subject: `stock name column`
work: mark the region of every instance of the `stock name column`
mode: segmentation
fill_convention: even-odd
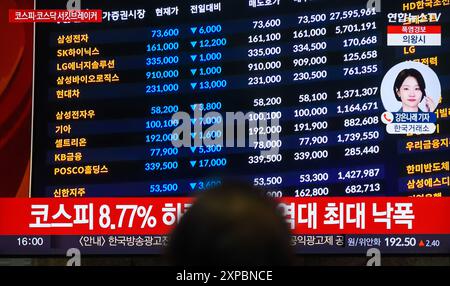
[[[151,85],[153,79],[168,80],[177,77],[176,70],[153,70],[153,66],[176,66],[177,56],[166,56],[164,52],[178,49],[177,42],[161,43],[156,41],[168,33],[171,37],[173,30],[162,31],[157,28],[143,28],[147,10],[142,9],[122,10],[106,9],[103,14],[103,24],[80,26],[76,24],[54,27],[55,32],[50,34],[51,38],[57,37],[58,45],[77,44],[76,48],[57,47],[57,68],[56,93],[58,98],[68,102],[57,102],[49,110],[57,109],[55,129],[63,138],[56,141],[56,148],[65,148],[71,152],[65,154],[55,153],[55,160],[67,158],[65,164],[70,166],[55,166],[49,185],[65,186],[54,196],[72,196],[72,189],[81,189],[88,196],[137,196],[148,195],[157,188],[150,183],[159,181],[159,177],[153,173],[152,178],[146,181],[148,172],[169,169],[176,163],[170,161],[154,162],[161,157],[174,155],[177,150],[170,148],[159,148],[156,144],[146,148],[151,136],[145,134],[153,130],[159,131],[176,125],[172,121],[163,119],[159,120],[151,116],[165,109],[147,103],[158,103],[158,99],[149,97],[176,91],[177,83]],[[66,57],[74,57],[73,62],[67,62]],[[169,185],[162,187],[171,190],[173,186]],[[157,15],[158,8],[150,10]],[[75,86],[68,90],[62,88]],[[78,34],[78,30],[87,32]],[[53,150],[48,153],[53,157]],[[48,125],[53,129],[54,123]],[[55,88],[50,88],[51,94]]]
[[[54,122],[49,124],[49,136],[54,139],[54,150],[49,152],[49,161],[52,166],[53,176],[63,182],[70,177],[88,177],[103,176],[109,173],[108,164],[88,162],[85,158],[85,151],[88,145],[88,137],[79,131],[80,121],[91,121],[96,118],[96,108],[91,108],[88,104],[82,105],[73,103],[85,95],[81,91],[80,86],[88,86],[109,83],[116,83],[120,81],[119,75],[115,72],[116,64],[115,59],[103,57],[101,50],[95,45],[90,43],[90,33],[70,33],[58,35],[56,39],[57,43],[56,56],[56,87],[55,92],[56,96]],[[85,196],[87,191],[85,186],[78,184],[78,186],[54,187],[53,192],[53,197],[80,197]],[[52,188],[47,191],[52,193]]]

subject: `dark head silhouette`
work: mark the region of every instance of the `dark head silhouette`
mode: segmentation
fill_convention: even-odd
[[[246,185],[224,185],[218,188],[209,190],[199,196],[192,206],[182,218],[172,234],[168,248],[168,258],[172,264],[177,265],[237,266],[256,266],[289,265],[293,259],[289,242],[289,231],[286,224],[273,201],[266,197],[262,191]]]

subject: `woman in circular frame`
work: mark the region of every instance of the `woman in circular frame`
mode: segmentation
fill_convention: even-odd
[[[402,70],[398,75],[395,81],[393,90],[396,97],[398,101],[402,103],[402,108],[397,112],[432,112],[436,109],[436,105],[431,97],[427,96],[426,91],[426,84],[424,79],[421,73],[415,69],[411,68]],[[426,110],[421,110],[418,105],[425,99]]]

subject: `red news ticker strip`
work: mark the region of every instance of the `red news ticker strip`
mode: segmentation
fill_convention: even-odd
[[[441,26],[436,25],[424,26],[408,25],[405,25],[401,26],[388,26],[387,29],[387,33],[390,34],[441,34]]]
[[[58,199],[54,198],[42,199],[0,199],[0,235],[162,235],[169,234],[176,224],[173,216],[167,214],[171,212],[176,214],[178,207],[193,203],[193,199],[172,197],[170,198],[104,198]],[[381,197],[376,198],[283,198],[278,202],[287,206],[293,206],[295,211],[293,234],[441,234],[450,234],[450,198],[397,198]],[[343,230],[339,225],[329,225],[324,223],[329,204],[346,207],[351,206],[349,213],[342,211],[342,216],[354,219],[356,211],[355,204],[363,204],[365,208],[365,229],[351,221],[345,222]],[[391,225],[390,229],[385,222],[375,222],[375,216],[373,210],[374,203],[378,212],[385,212],[389,203],[394,210],[399,204],[409,204],[413,213],[414,217],[411,221],[411,230],[404,224],[398,224],[391,218]],[[310,217],[306,205],[316,203],[317,228],[309,227],[305,220]],[[39,216],[40,223],[56,224],[49,227],[30,227],[37,222]],[[46,215],[37,215],[36,212],[40,212],[42,206],[47,206],[48,210]],[[176,208],[169,212],[166,208],[169,202]],[[80,215],[80,207],[86,207],[85,216]],[[133,220],[130,219],[134,208]],[[72,226],[63,225],[72,222]],[[301,218],[304,222],[297,221]],[[128,210],[123,213],[124,208]],[[79,212],[77,217],[77,207]],[[301,206],[301,212],[298,211]]]
[[[37,10],[27,9],[23,10],[9,9],[9,23],[56,23],[63,22],[70,23],[68,22],[81,23],[102,23],[102,10]]]

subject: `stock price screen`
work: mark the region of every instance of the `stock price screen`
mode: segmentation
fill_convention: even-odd
[[[81,9],[102,9],[102,23],[35,24],[35,60],[31,197],[154,197],[191,196],[227,181],[245,182],[267,190],[267,195],[273,197],[407,196],[428,197],[447,196],[449,189],[449,107],[448,103],[449,61],[448,43],[449,1],[304,1],[300,0],[118,1],[81,1]],[[332,246],[317,246],[317,238],[300,238],[304,252],[353,252],[343,236],[330,236],[336,243]],[[66,9],[66,2],[37,0],[36,9]],[[409,247],[396,247],[394,252],[415,251],[421,237],[417,236]],[[387,244],[383,236],[366,236]]]

